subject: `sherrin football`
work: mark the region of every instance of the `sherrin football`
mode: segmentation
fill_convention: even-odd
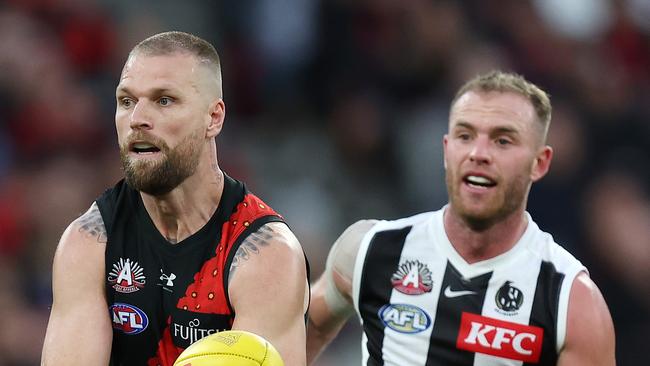
[[[262,337],[247,331],[235,330],[231,330],[212,334],[197,341],[184,350],[175,362],[173,366],[285,366],[278,351],[266,340]]]

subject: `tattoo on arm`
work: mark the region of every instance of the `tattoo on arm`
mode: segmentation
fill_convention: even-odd
[[[78,219],[79,226],[79,231],[85,234],[87,237],[96,238],[98,243],[107,243],[107,234],[103,219],[99,210],[96,204],[93,204],[90,210],[83,215]]]
[[[229,283],[237,268],[250,258],[252,254],[259,254],[259,248],[270,245],[273,238],[275,237],[276,233],[273,228],[268,225],[264,225],[257,230],[246,237],[237,250],[234,256],[230,267],[228,281]]]

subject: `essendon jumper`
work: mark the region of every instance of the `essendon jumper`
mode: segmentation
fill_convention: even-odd
[[[143,205],[140,195],[123,181],[107,191],[96,201],[102,215],[108,234],[106,253],[106,274],[107,314],[113,322],[112,366],[171,366],[181,351],[195,341],[207,335],[231,328],[234,317],[228,298],[227,277],[232,258],[242,240],[267,222],[284,221],[279,215],[246,189],[242,183],[226,176],[223,194],[218,208],[206,225],[193,235],[174,245],[167,242],[154,226]]]

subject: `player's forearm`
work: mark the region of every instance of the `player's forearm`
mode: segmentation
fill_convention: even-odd
[[[60,304],[53,307],[46,332],[41,359],[41,365],[43,366],[108,365],[110,357],[112,338],[112,328],[102,306],[98,302],[98,307],[88,306],[75,307],[69,306],[70,311]],[[102,314],[96,317],[88,314]]]
[[[320,354],[331,341],[333,336],[329,337],[326,335],[320,333],[312,328],[308,330],[308,334],[306,347],[307,355],[307,364],[310,365]]]
[[[346,321],[347,318],[331,319],[328,324],[317,325],[310,316],[307,329],[307,364],[310,365],[339,333]]]
[[[85,337],[86,341],[74,336],[69,336],[66,338],[59,338],[55,335],[48,335],[44,343],[41,362],[41,366],[65,366],[108,365],[110,355],[110,351],[105,344],[100,344],[97,342],[89,342],[86,340],[94,338],[93,336]],[[102,337],[96,337],[97,340]]]
[[[302,315],[292,325],[288,325],[286,330],[277,334],[270,342],[274,345],[280,354],[286,366],[306,366],[306,353],[305,348],[306,338],[306,333],[305,324]]]

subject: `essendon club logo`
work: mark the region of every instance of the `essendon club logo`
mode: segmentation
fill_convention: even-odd
[[[504,321],[469,313],[462,312],[460,328],[456,344],[459,349],[527,362],[535,363],[539,361],[543,339],[543,328]]]
[[[412,295],[419,295],[431,291],[433,283],[431,272],[426,265],[416,260],[414,261],[410,260],[400,264],[398,270],[391,276],[391,283],[396,290],[405,294]]]

